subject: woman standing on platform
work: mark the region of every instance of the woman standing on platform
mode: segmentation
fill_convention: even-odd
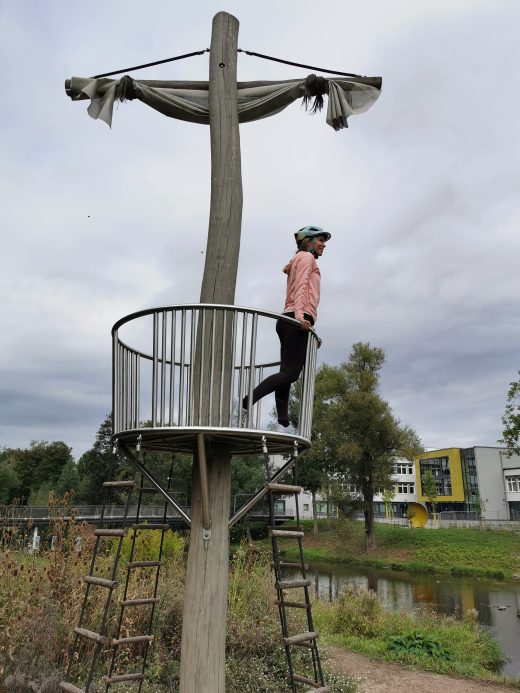
[[[290,426],[288,407],[290,387],[298,378],[304,366],[308,339],[308,332],[315,325],[320,295],[320,271],[316,261],[324,252],[326,242],[331,238],[331,234],[316,226],[305,226],[294,234],[297,245],[297,253],[283,270],[288,275],[286,297],[283,314],[296,320],[301,324],[297,326],[281,319],[277,321],[276,330],[281,342],[280,371],[270,376],[260,383],[253,391],[253,404],[271,392],[275,392],[275,397],[278,423],[285,427]],[[248,396],[243,399],[243,409],[248,409]]]

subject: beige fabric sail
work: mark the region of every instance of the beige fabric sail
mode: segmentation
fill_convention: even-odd
[[[247,122],[267,117],[279,112],[299,98],[303,98],[307,106],[310,100],[314,98],[313,111],[321,110],[322,94],[328,94],[328,100],[326,122],[337,131],[348,126],[347,120],[352,115],[361,113],[369,109],[379,97],[381,89],[381,77],[339,77],[325,78],[312,75],[302,80],[237,82],[239,122]],[[166,116],[197,123],[209,124],[208,82],[136,80],[126,76],[119,80],[74,77],[66,82],[66,91],[72,100],[91,100],[87,111],[92,118],[102,120],[111,127],[114,101],[138,99]]]

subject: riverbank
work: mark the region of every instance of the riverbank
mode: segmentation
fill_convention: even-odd
[[[326,656],[329,667],[338,673],[348,676],[354,676],[358,683],[355,693],[402,693],[403,688],[418,691],[424,690],[430,693],[511,693],[518,688],[514,685],[509,685],[483,681],[463,679],[429,672],[410,669],[395,663],[376,661],[356,652],[347,651],[336,646],[329,645],[326,649]]]
[[[487,577],[499,579],[512,579],[520,574],[520,533],[513,531],[466,529],[410,529],[399,526],[375,524],[376,549],[368,555],[365,549],[364,527],[362,522],[350,520],[322,520],[318,522],[319,530],[316,536],[312,534],[312,521],[302,521],[305,537],[305,555],[307,562],[320,561],[372,567],[380,569],[405,570],[410,572],[448,574],[459,576]],[[297,556],[297,549],[292,541],[280,542],[286,557]],[[283,529],[290,529],[289,522]]]

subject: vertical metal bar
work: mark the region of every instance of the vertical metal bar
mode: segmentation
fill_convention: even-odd
[[[224,378],[225,358],[226,340],[228,316],[228,311],[224,308],[222,316],[222,336],[221,353],[220,376],[219,398],[218,403],[218,426],[221,427],[223,422],[223,400]],[[233,364],[231,364],[230,382],[232,382],[232,378]],[[233,398],[233,390],[231,385],[230,396],[231,402]]]
[[[236,327],[238,312],[233,309],[232,318],[231,354],[231,376],[230,391],[229,414],[229,423],[233,426],[233,414],[235,374],[236,369],[235,365],[236,347],[236,337],[237,327]],[[239,391],[237,399],[237,426],[239,425],[241,408],[240,395]]]
[[[193,425],[194,413],[194,377],[195,365],[194,361],[195,353],[196,328],[197,316],[197,310],[192,308],[191,315],[191,330],[190,351],[189,374],[189,388],[187,406],[187,425]]]
[[[239,391],[238,395],[239,399],[239,412],[242,404],[241,400],[243,397],[242,389],[245,378],[245,366],[246,344],[248,317],[247,312],[243,312],[242,329],[241,352],[239,379]],[[242,427],[242,417],[239,417],[239,427]],[[249,419],[249,412],[245,423],[247,424]],[[249,406],[250,402],[248,402]]]
[[[161,335],[162,339],[161,348],[161,365],[160,388],[160,426],[164,426],[165,408],[165,386],[166,364],[166,333],[167,321],[166,312],[162,310],[161,317]]]
[[[316,370],[316,341],[313,336],[310,336],[310,361],[309,366],[310,374],[308,390],[309,408],[309,413],[307,427],[307,437],[310,438],[312,433],[313,408],[314,400],[314,386]]]
[[[261,400],[257,403],[256,418],[256,422],[255,426],[258,431],[260,429],[261,415]],[[259,366],[259,378],[258,383],[262,382],[264,378],[264,368],[263,366]]]
[[[304,368],[302,373],[301,388],[302,411],[299,423],[299,431],[300,435],[304,435],[305,429],[306,431],[308,412],[308,397],[309,355],[310,348],[309,335],[307,335],[307,340],[305,360]]]
[[[157,422],[157,379],[158,357],[158,326],[157,313],[154,312],[153,317],[153,334],[152,357],[152,427],[156,428]]]
[[[136,386],[137,390],[136,399],[136,428],[140,428],[140,401],[141,389],[140,370],[141,356],[139,355],[137,356],[136,371]]]
[[[196,421],[192,421],[192,425],[204,425],[202,418],[202,406],[203,396],[204,374],[205,352],[206,322],[206,309],[201,309],[202,323],[201,329],[200,340],[201,346],[199,364],[199,382],[198,405],[198,409]]]
[[[134,381],[134,369],[135,353],[132,349],[130,352],[129,376],[130,380],[129,391],[129,414],[130,428],[134,428],[135,413],[134,410],[134,390],[135,386]]]
[[[209,391],[208,414],[208,426],[214,426],[213,417],[213,411],[212,407],[213,401],[213,388],[215,361],[215,337],[217,326],[217,314],[216,309],[213,309],[212,322],[212,327],[211,350],[209,370]]]
[[[204,529],[209,530],[210,528],[209,505],[209,493],[207,471],[206,457],[204,435],[203,433],[198,433],[197,436],[198,460],[200,476],[203,523]]]
[[[123,408],[124,426],[125,430],[129,430],[128,411],[128,379],[128,357],[129,355],[128,350],[125,346],[124,352],[123,365],[124,370],[123,373]]]
[[[185,340],[186,318],[186,310],[182,308],[181,315],[181,334],[180,357],[180,375],[179,377],[180,381],[179,398],[178,421],[178,425],[181,426],[184,424],[184,400],[185,378]]]
[[[112,402],[113,424],[113,431],[115,435],[119,432],[118,409],[117,396],[119,384],[118,385],[117,368],[117,353],[118,333],[116,329],[112,336]]]
[[[174,397],[175,389],[175,351],[176,329],[176,310],[171,311],[170,355],[170,375],[169,406],[169,417],[168,419],[170,428],[173,424],[174,408],[175,399]]]
[[[253,425],[252,417],[253,411],[253,402],[252,404],[253,395],[255,370],[256,348],[256,338],[257,332],[258,314],[254,312],[253,317],[251,334],[250,355],[250,366],[248,388],[248,406],[247,419],[248,427]]]

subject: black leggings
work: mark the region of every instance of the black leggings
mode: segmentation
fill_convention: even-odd
[[[280,358],[280,371],[268,377],[253,390],[253,404],[268,394],[275,392],[275,397],[278,420],[282,425],[288,425],[289,421],[288,404],[291,384],[297,380],[304,366],[309,332],[280,318],[276,324],[276,330],[281,343]],[[314,321],[311,316],[305,314],[304,318],[313,325]],[[248,401],[247,395],[243,401],[243,406],[247,409]],[[294,317],[294,313],[288,313],[286,317]]]

